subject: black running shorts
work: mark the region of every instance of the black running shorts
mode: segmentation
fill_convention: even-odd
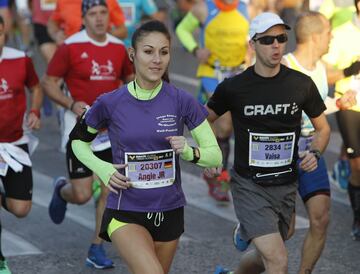
[[[35,39],[36,39],[39,46],[40,46],[45,43],[55,43],[49,35],[47,29],[48,28],[44,25],[36,23],[34,23],[34,33]]]
[[[67,144],[66,149],[66,159],[68,171],[70,179],[78,179],[85,178],[89,177],[93,175],[93,172],[77,159],[71,147],[71,143],[70,140]],[[112,153],[111,148],[101,151],[94,152],[94,154],[102,160],[107,162],[112,163]]]
[[[107,241],[111,241],[107,233],[107,229],[112,219],[114,218],[119,221],[125,223],[130,223],[137,224],[143,227],[148,230],[152,237],[154,241],[162,242],[166,242],[175,240],[179,238],[184,231],[184,208],[180,207],[169,211],[159,212],[138,212],[118,210],[106,208],[104,212],[100,231],[99,236],[103,239]]]
[[[15,199],[24,200],[31,200],[32,198],[33,181],[32,174],[32,168],[28,166],[23,165],[23,168],[22,172],[16,172],[9,167],[6,176],[0,176],[1,180],[2,180],[5,191],[6,197]],[[27,152],[28,152],[28,145],[26,144],[17,146]]]

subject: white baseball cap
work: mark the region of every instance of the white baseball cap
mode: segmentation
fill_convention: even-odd
[[[270,28],[276,25],[283,25],[287,30],[291,29],[289,25],[285,24],[283,20],[276,14],[269,12],[265,12],[258,15],[251,21],[249,33],[250,39],[254,38],[254,36],[258,33],[262,33],[266,31]]]

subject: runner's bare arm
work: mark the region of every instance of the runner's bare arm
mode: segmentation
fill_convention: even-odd
[[[43,100],[43,93],[40,84],[38,84],[30,88],[31,96],[31,109],[33,109],[40,110]]]
[[[41,88],[39,84],[36,85],[30,88],[31,96],[31,102],[30,111],[27,120],[28,127],[32,129],[39,129],[40,127],[40,109],[42,104],[43,98],[43,93]]]
[[[68,97],[62,92],[60,88],[60,84],[61,78],[52,76],[45,75],[43,79],[42,80],[42,86],[45,93],[51,99],[60,105],[67,109],[70,109],[73,103],[73,100],[69,97]]]
[[[205,22],[207,15],[207,9],[206,5],[203,1],[199,1],[201,2],[196,3],[190,12],[188,12],[186,16],[181,21],[176,29],[176,33],[179,39],[183,45],[188,51],[192,53],[202,62],[206,62],[210,54],[209,50],[204,48],[200,48],[193,35],[193,33],[201,24]]]
[[[315,128],[315,132],[314,137],[310,149],[310,153],[305,153],[304,155],[300,155],[301,158],[303,158],[300,164],[300,168],[307,172],[311,172],[317,168],[317,163],[318,159],[316,158],[320,155],[316,155],[316,151],[319,151],[320,153],[324,152],[329,141],[330,133],[330,127],[327,121],[324,112],[321,115],[315,118],[310,118],[314,128]],[[311,152],[315,150],[315,153]]]
[[[55,42],[58,45],[62,44],[65,39],[65,35],[63,30],[61,29],[57,23],[57,22],[50,18],[49,19],[47,25],[47,30],[49,35]]]
[[[214,121],[215,123],[215,119],[216,121],[219,117],[212,109],[207,106],[205,106],[209,114],[207,118],[207,119],[211,126]]]
[[[315,133],[314,138],[311,145],[311,149],[316,149],[320,151],[321,153],[324,152],[328,144],[330,136],[330,132],[331,130],[324,113],[321,114],[321,115],[315,118],[310,118],[311,121],[315,129]]]
[[[346,68],[344,69],[338,69],[333,66],[332,65],[325,62],[324,61],[326,68],[327,74],[328,84],[335,84],[337,81],[350,76],[353,75],[357,75],[360,71],[360,61],[355,61]]]
[[[206,1],[197,1],[191,9],[191,12],[200,22],[202,24],[204,23],[208,15],[207,10],[207,6],[205,2]]]

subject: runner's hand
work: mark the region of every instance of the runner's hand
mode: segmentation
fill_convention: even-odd
[[[118,194],[118,190],[116,189],[127,189],[130,187],[131,187],[130,179],[119,172],[117,171],[115,171],[110,178],[109,182],[107,186],[108,189],[116,194]],[[127,167],[127,164],[116,164],[112,165],[118,170],[119,169],[123,169]]]
[[[71,111],[77,115],[79,117],[81,116],[86,109],[87,104],[85,102],[81,101],[75,101],[71,108]]]
[[[214,178],[220,175],[222,170],[222,167],[214,167],[212,168],[205,168],[204,171],[204,175],[209,178]]]
[[[186,138],[183,136],[169,136],[165,138],[169,141],[169,142],[172,148],[175,152],[177,154],[181,154],[183,152],[186,142]]]
[[[317,168],[318,164],[317,158],[316,158],[314,154],[308,151],[300,153],[299,152],[299,157],[303,159],[301,160],[300,164],[300,168],[304,170],[305,172],[309,172],[313,171]]]
[[[197,59],[198,59],[200,63],[207,63],[209,56],[210,58],[211,52],[206,48],[198,48],[196,51],[195,55]]]
[[[356,98],[357,92],[356,92],[352,90],[349,90],[343,94],[341,98],[340,96],[339,102],[341,111],[342,110],[345,110],[350,108],[357,104],[357,102]]]
[[[36,115],[36,114],[30,112],[27,117],[27,126],[31,129],[39,129],[40,127],[40,120]]]

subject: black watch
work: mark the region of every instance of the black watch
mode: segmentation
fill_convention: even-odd
[[[314,154],[314,155],[318,161],[320,160],[321,156],[321,152],[317,149],[313,149],[309,151],[310,153]]]
[[[199,149],[195,147],[191,147],[193,151],[193,160],[190,162],[195,163],[197,163],[199,161],[200,157],[200,151]]]
[[[199,48],[197,45],[192,51],[191,53],[196,57],[196,52]]]

